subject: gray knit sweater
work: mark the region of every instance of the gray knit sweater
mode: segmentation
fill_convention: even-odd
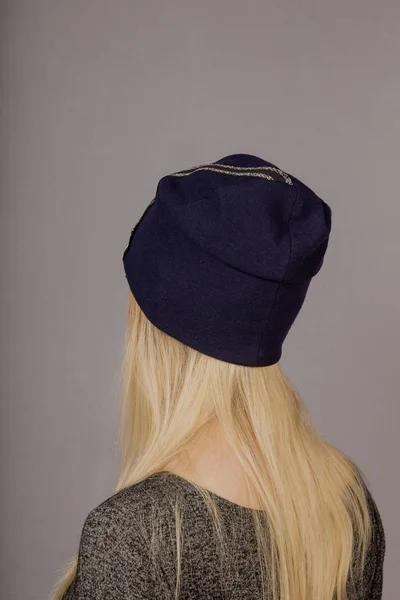
[[[257,558],[256,540],[251,518],[252,509],[243,507],[212,493],[220,509],[220,515],[228,532],[229,548],[235,567],[229,576],[221,577],[224,572],[211,519],[201,494],[185,479],[168,471],[153,475],[138,483],[115,494],[90,511],[84,523],[80,539],[77,572],[75,579],[65,594],[63,600],[174,600],[176,571],[175,514],[171,500],[178,493],[183,494],[185,510],[182,523],[183,531],[181,558],[182,566],[180,600],[257,600],[261,598]],[[373,540],[369,548],[364,578],[358,578],[348,589],[349,600],[382,600],[383,564],[385,552],[385,536],[381,518],[372,496],[368,491],[369,503],[373,526]],[[156,522],[168,542],[159,547],[156,562],[149,553],[149,537]]]

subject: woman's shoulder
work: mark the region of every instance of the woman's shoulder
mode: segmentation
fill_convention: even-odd
[[[371,535],[368,547],[366,553],[366,559],[363,574],[363,589],[371,600],[378,600],[382,597],[383,581],[383,568],[386,549],[386,542],[385,533],[382,516],[374,496],[368,483],[364,481],[364,486],[371,526]]]
[[[372,545],[375,551],[384,552],[386,546],[385,533],[382,516],[377,503],[374,496],[371,491],[369,485],[365,484],[365,489],[367,502],[369,511],[369,515],[371,520],[372,537],[371,539]]]
[[[155,511],[157,507],[161,507],[163,497],[158,488],[152,484],[151,477],[124,488],[110,495],[90,510],[84,522],[84,530],[104,529],[110,531],[117,528],[129,530],[148,515]]]
[[[116,599],[132,597],[139,598],[148,598],[147,591],[153,584],[149,565],[148,540],[148,519],[142,517],[148,511],[151,500],[147,483],[140,482],[119,491],[110,496],[90,510],[84,522],[80,537],[76,575],[63,600],[77,600],[96,597]]]
[[[146,524],[153,522],[156,516],[164,516],[174,510],[170,499],[174,497],[172,490],[178,487],[175,480],[160,472],[145,478],[114,493],[92,508],[85,519],[83,529],[84,533],[90,533],[103,530],[110,534],[117,530],[121,535],[121,531],[131,532],[132,528],[142,528],[144,534],[148,534]]]

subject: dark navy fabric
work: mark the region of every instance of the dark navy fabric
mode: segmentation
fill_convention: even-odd
[[[277,166],[258,157],[246,154],[233,154],[218,161],[161,177],[155,195],[132,232],[123,256],[124,269],[129,286],[143,312],[156,327],[185,344],[205,354],[224,361],[247,366],[266,366],[278,362],[282,353],[282,344],[304,301],[310,282],[322,266],[331,228],[331,208],[309,188],[295,177],[280,170]]]

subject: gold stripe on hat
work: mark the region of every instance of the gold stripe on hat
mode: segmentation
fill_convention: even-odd
[[[255,167],[242,167],[215,163],[200,165],[170,174],[172,176],[180,177],[188,175],[201,170],[207,170],[237,176],[243,176],[258,177],[273,181],[282,181],[293,186],[293,182],[289,175],[280,169],[276,167],[261,166]],[[150,207],[155,202],[156,198],[155,196],[148,205],[146,209],[131,231],[131,236]]]
[[[188,169],[170,174],[173,176],[186,176],[200,170],[208,170],[216,172],[239,176],[245,176],[258,177],[270,180],[274,180],[283,181],[292,186],[293,182],[289,175],[280,169],[276,167],[261,166],[257,167],[239,167],[231,165],[214,163],[210,164],[200,165]]]

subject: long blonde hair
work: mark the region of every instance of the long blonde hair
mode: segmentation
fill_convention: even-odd
[[[305,404],[278,364],[261,368],[247,367],[216,360],[183,344],[161,331],[149,321],[129,291],[127,326],[121,384],[121,415],[120,426],[121,470],[114,494],[157,472],[192,444],[211,422],[217,422],[226,436],[243,468],[249,490],[263,511],[252,511],[261,562],[263,597],[275,600],[347,600],[347,578],[353,578],[354,552],[358,556],[359,574],[363,572],[367,548],[371,538],[371,524],[367,501],[364,475],[351,459],[323,438],[316,428]],[[51,600],[60,600],[76,575],[77,552],[52,591]],[[217,532],[221,538],[221,526],[212,495],[199,488],[212,515]],[[180,554],[178,550],[177,554],[175,599],[179,600]],[[180,543],[180,507],[176,505],[176,544]]]

